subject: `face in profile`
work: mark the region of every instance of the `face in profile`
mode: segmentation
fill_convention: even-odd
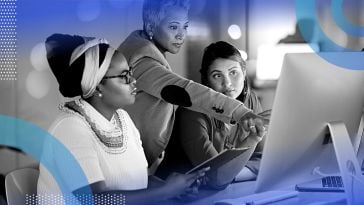
[[[243,71],[239,62],[230,59],[216,58],[208,68],[207,79],[209,87],[210,87],[216,91],[224,94],[228,96],[236,99],[241,93],[244,87],[245,75]]]
[[[188,11],[182,8],[174,7],[170,7],[165,13],[164,17],[154,30],[153,37],[154,41],[159,49],[163,52],[167,51],[174,54],[178,53],[183,44],[184,44],[187,33],[188,21]]]
[[[115,52],[112,58],[109,68],[104,77],[99,87],[103,95],[103,100],[110,108],[117,109],[122,108],[127,105],[133,104],[135,100],[136,90],[135,84],[136,82],[134,78],[132,77],[126,60],[123,54],[119,52]]]

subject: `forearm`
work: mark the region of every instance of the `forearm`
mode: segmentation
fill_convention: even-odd
[[[238,147],[250,147],[250,149],[254,151],[256,148],[258,144],[258,143],[262,140],[258,138],[260,137],[248,135],[243,141],[241,145]]]
[[[191,97],[192,105],[189,109],[206,114],[224,122],[229,124],[239,122],[242,117],[252,111],[243,105],[244,104],[237,100],[229,97],[221,93],[215,91],[210,88],[204,86],[195,82],[190,81],[186,87],[186,91],[188,92]]]
[[[172,72],[162,65],[155,61],[150,59],[142,59],[136,66],[134,72],[134,76],[137,80],[137,88],[153,96],[164,100],[173,104],[183,106],[189,109],[209,115],[213,116],[217,119],[221,120],[227,123],[231,123],[233,121],[238,122],[247,113],[252,111],[245,107],[244,104],[237,100],[224,95],[198,83],[186,79]]]

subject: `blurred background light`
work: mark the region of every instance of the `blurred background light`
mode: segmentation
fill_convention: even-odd
[[[31,96],[36,99],[40,99],[47,95],[50,89],[51,84],[50,79],[50,73],[45,71],[40,71],[32,70],[26,78],[26,89],[30,96]]]
[[[246,51],[242,50],[239,50],[240,53],[244,61],[246,61],[248,59],[248,55]]]
[[[31,51],[30,56],[30,61],[32,66],[38,71],[48,70],[49,66],[46,58],[46,54],[45,43],[37,43],[39,44],[35,45]]]
[[[188,33],[187,33],[190,38],[196,38],[201,39],[208,38],[211,34],[211,30],[209,26],[204,22],[196,21],[190,21],[188,31]]]
[[[241,36],[242,35],[240,27],[238,25],[232,24],[234,25],[230,25],[228,29],[228,33],[231,38],[235,40],[239,39]]]

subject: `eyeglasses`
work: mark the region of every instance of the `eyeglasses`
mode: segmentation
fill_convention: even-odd
[[[125,81],[122,83],[129,84],[135,81],[136,80],[132,77],[132,73],[133,74],[131,70],[127,70],[129,71],[125,71],[121,74],[112,76],[104,76],[103,79],[104,80],[115,78],[119,78],[123,80]]]

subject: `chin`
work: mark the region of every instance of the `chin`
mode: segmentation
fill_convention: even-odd
[[[123,101],[123,105],[125,106],[127,106],[131,105],[135,103],[135,97],[131,97],[126,99],[124,97]]]
[[[179,48],[172,48],[174,49],[170,49],[169,52],[173,54],[177,54],[180,50]]]
[[[228,97],[236,99],[239,95],[233,94],[234,93],[230,94],[226,94],[227,97],[228,95]]]
[[[234,95],[227,95],[228,97],[236,99],[236,96]]]
[[[128,101],[128,105],[131,105],[135,103],[135,98],[133,98]]]

